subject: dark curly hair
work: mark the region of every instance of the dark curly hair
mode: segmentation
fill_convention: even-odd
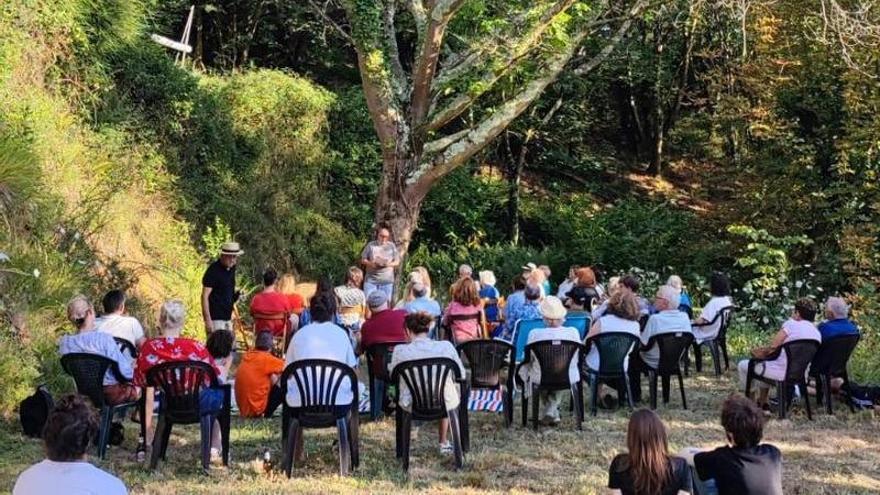
[[[43,437],[48,459],[57,462],[68,462],[80,460],[86,452],[92,439],[98,431],[98,419],[95,412],[82,396],[75,394],[71,394],[63,397],[58,401],[48,418],[43,431]]]
[[[729,278],[724,273],[716,272],[710,276],[710,292],[713,296],[718,297],[730,296],[731,290]]]
[[[417,312],[406,315],[404,322],[407,329],[414,334],[423,334],[428,332],[432,323],[434,322],[434,317],[425,312]]]
[[[808,298],[802,298],[797,300],[794,307],[797,312],[804,321],[814,322],[817,311],[817,307],[816,303],[812,300]]]
[[[761,409],[751,400],[741,395],[733,394],[723,402],[721,417],[721,425],[730,436],[736,448],[750,448],[758,445],[763,437],[764,418]]]
[[[235,342],[235,337],[231,331],[223,329],[213,331],[209,336],[206,343],[206,347],[210,355],[216,359],[223,359],[229,356],[232,352]]]

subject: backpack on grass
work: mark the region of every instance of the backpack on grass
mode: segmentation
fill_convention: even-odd
[[[49,415],[54,407],[54,402],[51,395],[44,385],[39,385],[34,393],[22,401],[19,406],[20,420],[24,434],[30,437],[36,438],[41,436],[44,427]]]

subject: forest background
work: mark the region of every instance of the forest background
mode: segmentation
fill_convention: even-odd
[[[367,109],[355,52],[346,37],[346,15],[333,2],[250,0],[196,2],[192,59],[175,65],[174,54],[149,40],[150,33],[179,37],[191,2],[179,0],[13,0],[0,6],[0,385],[0,411],[6,414],[41,381],[54,390],[70,389],[55,357],[57,335],[68,330],[62,307],[79,291],[97,300],[110,287],[124,287],[132,297],[129,310],[153,328],[159,302],[177,296],[195,312],[203,268],[223,241],[234,236],[246,249],[238,275],[246,293],[253,290],[265,265],[297,273],[302,281],[330,275],[338,282],[372,232],[382,173],[382,151]],[[558,283],[573,263],[597,265],[608,276],[636,270],[649,291],[673,272],[681,275],[698,302],[705,296],[707,275],[716,270],[731,274],[736,288],[737,338],[758,341],[788,315],[795,297],[846,294],[866,335],[853,364],[857,381],[880,381],[880,309],[876,288],[880,282],[880,157],[880,15],[856,1],[680,0],[648,3],[607,58],[586,75],[565,70],[527,110],[476,156],[437,183],[425,200],[409,247],[408,266],[426,265],[439,288],[450,282],[458,262],[496,271],[503,291],[525,261],[549,264]],[[491,39],[519,15],[540,2],[469,0],[450,27],[454,39],[464,33]],[[525,77],[519,72],[502,76],[464,121],[503,103]],[[612,30],[600,29],[574,55],[582,61],[599,51]],[[622,14],[632,2],[575,2],[582,13],[601,6]],[[413,49],[404,20],[398,42],[402,52]],[[191,318],[189,331],[198,332],[198,318]],[[467,91],[482,93],[476,82]]]

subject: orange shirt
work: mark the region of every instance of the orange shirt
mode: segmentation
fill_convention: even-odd
[[[237,404],[242,417],[257,417],[262,415],[266,409],[270,389],[272,385],[270,376],[274,374],[280,375],[283,371],[284,365],[284,360],[274,356],[268,351],[251,350],[247,352],[243,357],[236,374],[234,387]]]

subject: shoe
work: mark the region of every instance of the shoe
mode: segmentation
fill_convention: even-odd
[[[443,444],[440,444],[439,449],[440,453],[444,455],[450,455],[454,453],[454,448],[451,442],[447,442]]]
[[[211,463],[217,463],[221,462],[222,456],[221,458],[221,453],[220,449],[215,448],[211,448],[210,451],[210,459]]]

